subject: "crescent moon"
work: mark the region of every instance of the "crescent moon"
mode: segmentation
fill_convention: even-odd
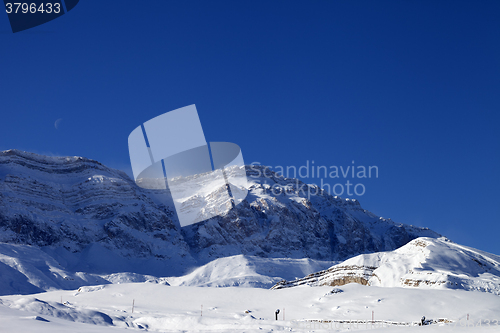
[[[59,126],[62,121],[62,118],[60,118],[56,120],[54,124],[54,125],[57,130]]]

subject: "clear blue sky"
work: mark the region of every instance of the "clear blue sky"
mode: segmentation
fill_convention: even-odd
[[[318,165],[375,165],[379,167],[379,178],[366,181],[366,194],[358,198],[364,208],[399,222],[429,227],[460,243],[500,254],[499,188],[500,60],[500,1],[172,1],[82,0],[75,9],[58,19],[28,31],[12,34],[6,15],[0,15],[1,60],[0,73],[1,126],[0,150],[14,148],[45,154],[86,156],[131,173],[126,137],[136,126],[162,113],[196,103],[207,141],[229,141],[240,145],[247,163],[256,161],[268,165],[303,165],[308,159]],[[58,130],[53,123],[61,118]]]

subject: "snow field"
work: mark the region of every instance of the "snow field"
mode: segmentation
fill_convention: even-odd
[[[500,298],[494,294],[457,290],[435,290],[400,288],[369,287],[356,284],[351,284],[334,288],[342,292],[331,293],[332,287],[312,287],[306,286],[276,290],[253,288],[222,288],[178,287],[152,283],[126,283],[82,288],[78,291],[53,291],[27,296],[5,296],[0,298],[0,326],[8,332],[18,332],[14,326],[35,327],[37,332],[56,332],[58,327],[71,327],[71,331],[92,332],[112,332],[121,329],[140,329],[164,332],[253,332],[362,331],[367,329],[375,331],[390,330],[395,332],[419,329],[434,332],[462,331],[466,332],[498,331],[500,322]],[[335,328],[331,323],[325,327],[313,326],[307,320],[371,320],[372,310],[376,320],[410,323],[418,321],[424,315],[429,319],[447,319],[455,322],[442,326],[373,328],[361,324],[356,327]],[[274,319],[275,309],[280,309],[279,320]],[[469,314],[469,327],[463,327]],[[481,327],[471,325],[477,325],[481,319]]]

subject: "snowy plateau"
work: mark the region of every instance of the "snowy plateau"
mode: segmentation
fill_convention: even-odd
[[[126,331],[191,332],[293,332],[419,330],[446,332],[500,331],[500,256],[457,244],[431,230],[398,223],[364,210],[356,200],[338,198],[317,190],[318,195],[308,197],[297,187],[305,184],[294,179],[285,178],[259,167],[246,168],[249,194],[243,202],[225,214],[194,225],[180,228],[168,190],[147,190],[139,187],[124,172],[109,168],[96,161],[80,157],[49,157],[16,150],[0,151],[0,332],[113,332]],[[218,187],[213,192],[186,199],[187,206],[202,202],[211,208],[226,203],[216,202]]]

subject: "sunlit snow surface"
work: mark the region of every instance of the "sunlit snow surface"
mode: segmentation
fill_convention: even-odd
[[[500,295],[500,256],[457,244],[442,238],[436,239],[422,237],[414,240],[398,249],[391,251],[360,255],[347,260],[324,271],[316,273],[306,277],[277,285],[275,288],[284,288],[307,284],[312,285],[334,285],[346,280],[354,281],[372,286],[435,289],[457,289],[481,291]]]
[[[370,320],[373,312],[375,321],[385,321],[386,326],[393,322],[400,324],[390,329],[395,332],[405,332],[424,329],[420,327],[410,327],[401,325],[415,325],[423,315],[428,319],[453,321],[447,324],[435,324],[425,327],[426,332],[484,331],[491,332],[498,331],[499,327],[494,324],[494,319],[500,319],[500,302],[498,296],[486,293],[457,290],[430,290],[399,288],[368,287],[357,284],[351,284],[340,287],[342,292],[330,293],[333,287],[313,287],[305,286],[280,290],[273,290],[254,288],[222,288],[176,287],[153,283],[130,283],[88,288],[72,291],[55,291],[27,296],[5,296],[1,298],[0,313],[0,326],[3,332],[66,332],[116,332],[125,329],[146,329],[150,331],[173,332],[286,332],[327,331],[319,327],[313,330],[306,328],[310,320],[356,320],[364,322],[354,326],[350,331],[372,330]],[[477,325],[481,319],[481,327],[460,328],[464,324]],[[343,329],[333,329],[327,324],[328,331],[348,331],[346,323]],[[281,309],[278,322],[274,317],[275,309]],[[380,332],[388,328],[379,328]]]
[[[3,332],[17,332],[20,326],[23,331],[44,332],[109,332],[131,329],[166,332],[285,332],[375,330],[388,330],[379,325],[389,326],[392,332],[425,329],[415,326],[423,315],[437,323],[425,327],[426,332],[497,331],[500,327],[500,297],[495,294],[498,288],[498,256],[455,244],[442,239],[418,238],[398,250],[354,257],[325,270],[334,263],[303,259],[258,258],[239,255],[215,260],[181,277],[158,277],[129,273],[114,274],[101,276],[57,270],[48,257],[44,265],[40,265],[43,260],[19,256],[24,247],[15,245],[9,250],[17,252],[17,265],[23,264],[21,271],[44,284],[49,272],[61,276],[67,274],[63,281],[76,284],[94,284],[96,279],[107,284],[80,287],[73,290],[55,290],[38,294],[0,297],[0,326]],[[367,286],[353,283],[340,286],[317,286],[319,282],[332,282],[339,273],[330,271],[337,267],[363,266],[375,268]],[[282,279],[308,282],[299,286],[274,290],[266,288]],[[461,284],[425,283],[440,280],[461,281]],[[403,283],[409,276],[421,283]],[[375,321],[379,328],[373,327],[371,322],[372,310]],[[274,319],[275,309],[280,309],[279,320]],[[5,253],[1,260],[7,262]],[[299,278],[314,272],[306,278]]]

